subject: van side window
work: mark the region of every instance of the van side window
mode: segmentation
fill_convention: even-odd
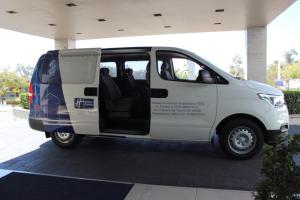
[[[101,62],[100,65],[100,69],[103,68],[108,68],[109,70],[109,75],[112,77],[117,77],[117,66],[116,62]]]
[[[199,70],[203,70],[203,68],[198,64],[193,61],[186,58],[172,58],[173,68],[174,66],[174,72],[177,79],[182,80],[189,80],[194,81],[197,79],[199,72]]]
[[[197,62],[187,56],[180,53],[174,52],[162,51],[158,51],[157,54],[157,69],[159,74],[162,79],[172,81],[187,81],[196,82],[200,71],[206,68],[205,66],[200,63]]]
[[[52,54],[45,54],[43,59],[42,60],[41,65],[38,72],[40,81],[43,83],[59,83],[60,81],[60,77],[58,65],[56,58],[55,60]]]
[[[132,61],[125,61],[125,69],[129,69],[128,68],[132,69],[132,74],[136,80],[146,80],[146,69],[149,62],[148,60],[140,60],[134,61],[130,60]]]

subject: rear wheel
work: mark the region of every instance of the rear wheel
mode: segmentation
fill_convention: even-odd
[[[263,136],[263,132],[260,126],[259,126],[254,122],[250,120],[246,119],[236,119],[229,122],[221,129],[220,136],[220,145],[227,155],[234,159],[248,159],[252,157],[257,154],[260,150],[263,144],[264,140]]]
[[[60,147],[65,148],[70,148],[75,147],[82,137],[73,133],[59,132],[52,132],[54,133],[50,133],[51,138],[54,143]]]

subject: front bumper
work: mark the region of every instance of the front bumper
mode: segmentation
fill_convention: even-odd
[[[278,138],[286,139],[288,135],[288,130],[289,126],[288,124],[285,124],[281,125],[281,126],[279,130],[267,130],[267,131],[265,135],[265,141],[267,144],[271,144],[271,145],[276,143],[277,141],[278,143]]]

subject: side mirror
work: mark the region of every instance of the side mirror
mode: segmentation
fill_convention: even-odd
[[[198,74],[197,82],[203,83],[207,83],[210,84],[215,83],[215,81],[214,77],[212,77],[210,72],[207,70],[201,69],[203,70],[199,70],[199,76]]]

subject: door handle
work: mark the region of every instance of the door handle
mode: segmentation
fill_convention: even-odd
[[[84,95],[87,96],[97,96],[97,89],[99,88],[95,87],[88,87],[84,88]]]
[[[152,88],[151,91],[151,98],[167,98],[168,96],[168,90],[166,89],[156,88]]]

